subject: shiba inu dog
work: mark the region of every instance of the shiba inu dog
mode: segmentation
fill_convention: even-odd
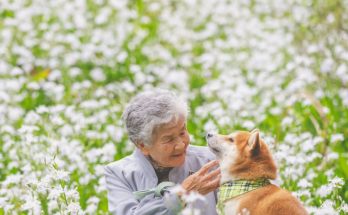
[[[220,214],[230,215],[235,214],[268,215],[304,215],[308,214],[302,205],[291,193],[276,186],[268,181],[276,178],[276,167],[271,154],[267,146],[260,137],[258,129],[251,132],[241,131],[228,135],[223,135],[208,133],[206,137],[208,145],[211,150],[217,157],[220,161],[221,175],[221,184],[218,196],[218,202],[217,209]]]

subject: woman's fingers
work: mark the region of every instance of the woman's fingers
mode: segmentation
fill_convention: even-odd
[[[210,180],[216,177],[217,175],[218,177],[221,173],[221,171],[219,167],[218,169],[214,170],[213,171],[209,173],[204,176],[204,181]]]
[[[215,178],[216,179],[209,181],[207,184],[206,182],[204,188],[200,193],[204,195],[205,195],[211,192],[216,190],[219,187],[220,183],[221,175],[219,175],[219,176]]]
[[[188,191],[194,190],[202,194],[205,194],[215,190],[219,185],[220,180],[221,176],[221,173],[219,168],[214,170],[210,172],[209,171],[211,168],[219,164],[219,160],[213,160],[204,165],[203,167],[194,174],[185,179],[183,183],[182,184],[183,187]]]
[[[212,161],[211,161],[204,165],[198,172],[199,175],[203,175],[207,173],[209,170],[210,169],[215,166],[219,164],[219,161],[218,160],[214,160]]]
[[[211,191],[212,191],[219,187],[220,183],[221,175],[219,175],[219,176],[212,180],[207,184],[207,188],[208,187],[212,189]]]

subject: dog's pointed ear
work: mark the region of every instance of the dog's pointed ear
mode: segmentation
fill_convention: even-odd
[[[253,130],[250,135],[248,141],[248,145],[253,153],[254,155],[258,153],[260,148],[260,139],[259,130]]]
[[[259,129],[256,128],[254,129],[250,132],[251,134],[257,132],[259,132]]]

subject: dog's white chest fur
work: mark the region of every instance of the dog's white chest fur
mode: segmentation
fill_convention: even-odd
[[[225,182],[234,180],[233,176],[231,175],[229,170],[230,168],[234,163],[237,156],[237,151],[236,146],[232,145],[227,145],[221,144],[224,145],[223,159],[222,159],[220,164],[221,172],[221,179],[220,184],[225,183]]]
[[[236,215],[238,214],[239,204],[239,200],[232,200],[234,199],[230,200],[225,203],[224,204],[224,214],[227,215]]]

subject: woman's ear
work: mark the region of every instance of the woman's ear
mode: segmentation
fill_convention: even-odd
[[[140,149],[143,154],[147,156],[148,154],[149,156],[149,152],[148,145],[147,147],[144,143],[140,142],[141,143],[137,143],[136,146]]]

